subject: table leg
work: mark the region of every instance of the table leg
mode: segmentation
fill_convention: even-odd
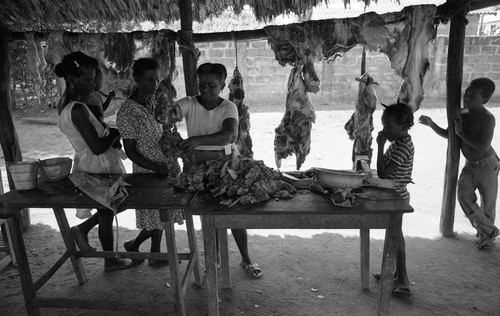
[[[183,291],[182,282],[178,260],[178,256],[175,236],[174,223],[172,216],[172,212],[168,212],[168,221],[164,223],[166,242],[167,246],[167,250],[169,257],[169,264],[173,290],[174,292],[177,315],[182,316],[186,316],[186,311],[184,301],[184,295]],[[162,210],[160,211],[166,212],[166,210]]]
[[[17,262],[17,266],[24,297],[26,309],[29,316],[39,316],[40,314],[39,309],[32,306],[31,301],[35,298],[36,294],[27,256],[20,223],[18,215],[16,215],[8,220],[9,230],[10,236],[12,241],[13,249]]]
[[[378,315],[388,315],[389,313],[391,294],[392,296],[393,279],[394,273],[399,242],[401,234],[402,214],[390,214],[389,224],[386,230],[384,245],[382,267],[381,271],[380,290],[378,306]]]
[[[205,259],[206,277],[208,301],[208,308],[209,316],[219,316],[219,311],[218,289],[217,270],[216,233],[214,217],[209,215],[201,215],[204,243]]]
[[[80,284],[83,284],[88,281],[84,267],[82,262],[80,258],[76,256],[76,245],[71,235],[70,229],[65,212],[63,208],[53,208],[54,214],[58,223],[59,228],[64,242],[67,250],[69,252],[74,271]]]
[[[231,277],[229,263],[228,242],[228,238],[227,229],[218,229],[219,239],[219,243],[220,247],[219,249],[221,262],[220,263],[222,280],[223,284],[223,288],[231,288]]]
[[[198,249],[196,239],[196,235],[195,233],[193,219],[191,214],[187,209],[185,213],[186,221],[186,225],[188,237],[188,241],[191,255],[194,255],[195,259],[194,273],[196,286],[201,287],[203,282],[202,277],[201,265],[200,265]]]
[[[370,244],[370,233],[369,229],[363,228],[360,231],[360,251],[361,259],[360,257],[361,269],[361,287],[364,291],[369,289],[369,268],[370,248],[369,250]]]

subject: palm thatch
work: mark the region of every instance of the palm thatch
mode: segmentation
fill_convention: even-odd
[[[74,31],[82,30],[82,26],[96,24],[104,25],[107,30],[115,30],[121,23],[140,22],[146,21],[171,23],[180,19],[179,0],[2,0],[0,7],[0,26],[14,32],[37,31],[70,30]],[[253,10],[258,20],[265,21],[284,14],[293,13],[299,15],[303,15],[313,7],[323,2],[328,2],[333,0],[276,0],[272,1],[266,0],[192,0],[193,19],[200,22],[211,16],[217,15],[229,7],[236,13],[241,12],[245,5],[249,5]],[[334,0],[341,1],[347,4],[351,0]],[[368,4],[371,0],[361,0]]]

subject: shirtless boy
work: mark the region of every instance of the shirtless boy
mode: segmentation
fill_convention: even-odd
[[[495,85],[492,80],[485,78],[477,78],[472,81],[466,90],[463,98],[464,106],[457,115],[455,122],[455,132],[461,140],[461,151],[466,159],[466,163],[459,177],[457,190],[458,200],[465,214],[476,229],[478,238],[475,245],[481,250],[488,249],[499,234],[499,229],[494,225],[496,209],[496,203],[498,187],[499,159],[491,144],[494,132],[495,118],[484,106],[489,100],[495,89]],[[444,129],[435,124],[431,118],[423,115],[419,118],[420,123],[429,126],[440,136],[448,139],[448,129]],[[481,206],[477,202],[476,188],[480,194]]]

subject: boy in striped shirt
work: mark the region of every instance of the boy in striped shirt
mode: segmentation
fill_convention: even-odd
[[[407,184],[411,182],[411,175],[413,166],[414,148],[411,137],[408,133],[409,129],[414,123],[413,113],[411,109],[408,105],[401,103],[396,103],[385,107],[382,117],[383,130],[378,133],[377,140],[378,147],[377,162],[377,169],[378,177],[382,179],[389,179],[394,180],[397,192],[405,199],[410,199],[410,195],[406,188]],[[405,242],[402,232],[399,243],[396,264],[396,268],[392,293],[396,295],[411,296],[412,292],[409,288],[410,282],[407,276]],[[384,148],[387,141],[391,142],[387,150],[384,153]],[[379,279],[380,277],[377,273],[374,278]]]

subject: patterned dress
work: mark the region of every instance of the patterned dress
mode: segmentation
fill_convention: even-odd
[[[127,99],[120,108],[117,113],[116,120],[118,129],[123,139],[134,139],[136,142],[136,150],[144,157],[158,164],[166,165],[173,164],[168,159],[161,151],[159,144],[159,140],[162,134],[162,125],[155,120],[153,110],[153,106],[149,109],[130,99]],[[144,228],[148,230],[157,229],[163,229],[158,210],[136,209],[136,226],[139,230]],[[133,163],[133,173],[154,173],[154,171],[145,168]],[[174,215],[174,221],[182,225],[184,216],[182,210],[177,210]],[[177,165],[177,170],[181,170],[176,161]],[[178,174],[172,174],[173,178]]]

